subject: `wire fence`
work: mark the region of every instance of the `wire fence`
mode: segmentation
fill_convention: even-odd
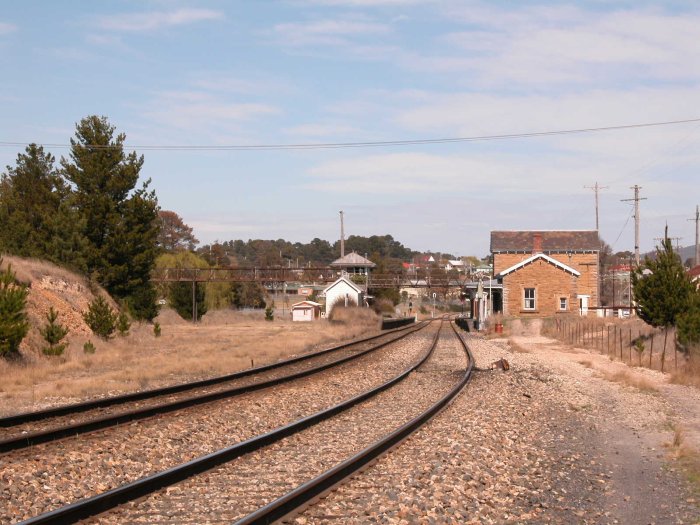
[[[675,329],[656,329],[638,320],[614,321],[567,318],[553,318],[545,321],[544,328],[545,334],[571,345],[597,351],[631,365],[644,367],[665,372],[684,366],[687,358],[685,353],[677,350]]]

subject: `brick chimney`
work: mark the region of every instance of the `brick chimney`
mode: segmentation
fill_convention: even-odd
[[[533,255],[542,252],[542,234],[540,233],[534,233],[533,236],[533,242],[532,253]]]

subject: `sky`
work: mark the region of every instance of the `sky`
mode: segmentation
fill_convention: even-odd
[[[316,237],[334,242],[339,236],[339,211],[344,210],[346,235],[391,235],[409,248],[462,255],[487,255],[490,230],[595,229],[594,183],[600,184],[600,234],[617,251],[634,249],[631,186],[640,185],[641,250],[652,250],[665,225],[681,245],[694,245],[696,205],[700,204],[700,122],[528,138],[377,147],[258,150],[230,150],[228,146],[243,146],[398,141],[517,134],[700,119],[700,4],[694,1],[604,1],[574,2],[418,0],[140,1],[3,2],[0,11],[0,167],[11,166],[27,142],[42,144],[58,158],[65,155],[77,121],[89,115],[104,115],[126,137],[127,148],[145,155],[142,180],[150,179],[162,209],[177,211],[202,242],[260,238],[307,242]],[[191,146],[221,147],[217,150],[197,150]]]

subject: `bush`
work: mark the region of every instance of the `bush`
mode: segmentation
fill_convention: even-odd
[[[95,352],[95,348],[94,344],[90,341],[86,341],[83,346],[83,350],[85,354],[94,354]]]
[[[268,321],[273,321],[274,319],[274,303],[270,304],[272,305],[266,307],[265,310],[265,320]]]
[[[193,309],[192,282],[177,282],[171,284],[169,292],[169,303],[183,319],[190,320],[193,318],[192,307]],[[196,320],[200,320],[207,311],[205,287],[202,283],[195,283],[195,296]]]
[[[161,335],[161,327],[159,323],[157,322],[155,322],[153,328],[153,332],[155,337],[160,337]]]
[[[102,296],[99,296],[91,302],[88,308],[88,311],[83,314],[83,319],[93,332],[98,336],[104,339],[108,339],[115,332],[118,316],[111,308],[107,302]]]
[[[122,311],[119,315],[117,319],[116,326],[120,336],[124,337],[128,334],[130,327],[130,323],[128,315]]]
[[[43,348],[42,350],[45,355],[50,355],[55,356],[62,355],[67,345],[68,344],[59,342],[67,335],[68,331],[64,326],[56,322],[59,314],[51,307],[46,316],[48,323],[46,326],[40,329],[41,334],[49,346]]]
[[[16,357],[19,353],[19,345],[28,332],[29,326],[25,312],[26,300],[28,293],[27,287],[17,283],[10,264],[7,269],[0,273],[0,356],[7,357]]]

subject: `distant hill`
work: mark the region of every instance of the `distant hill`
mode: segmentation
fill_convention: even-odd
[[[684,264],[689,259],[693,259],[695,256],[695,245],[684,246],[686,247],[680,246],[677,252],[680,256],[681,260]],[[651,259],[655,259],[656,255],[656,251],[655,250],[642,255],[642,258],[647,257]]]

